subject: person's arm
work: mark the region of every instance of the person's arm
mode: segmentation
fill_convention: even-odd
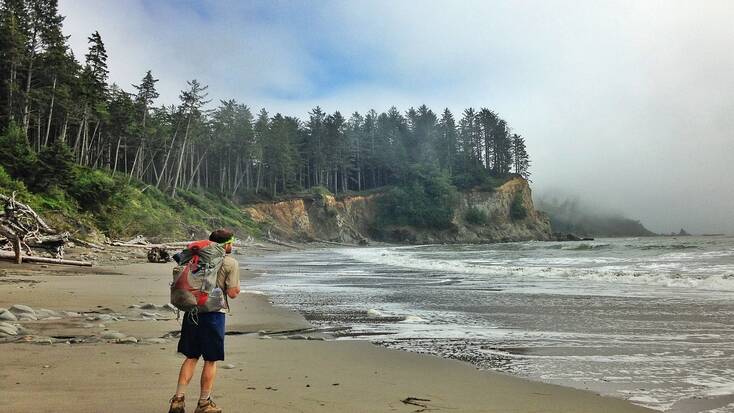
[[[229,298],[233,299],[237,297],[240,293],[240,286],[239,265],[237,261],[231,258],[231,266],[229,266],[229,271],[226,282],[227,288],[226,293]]]

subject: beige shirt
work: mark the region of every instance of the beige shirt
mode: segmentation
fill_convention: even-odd
[[[230,255],[225,255],[222,265],[217,275],[217,286],[222,289],[226,297],[227,290],[231,288],[235,288],[239,286],[240,282],[239,269],[239,265],[236,259],[235,259]],[[225,298],[225,304],[228,308],[227,298]],[[221,310],[219,311],[226,312],[225,310]]]

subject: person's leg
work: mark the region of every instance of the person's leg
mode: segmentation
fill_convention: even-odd
[[[220,312],[204,313],[200,317],[200,327],[202,332],[207,331],[201,336],[206,338],[200,342],[204,364],[201,376],[201,392],[199,402],[199,406],[209,405],[213,406],[206,412],[214,412],[218,411],[210,400],[217,369],[216,361],[224,360],[225,315],[226,314]]]
[[[208,361],[204,360],[204,365],[201,376],[201,390],[199,402],[203,402],[210,398],[216,373],[217,368],[216,361]]]
[[[176,392],[171,400],[171,405],[168,413],[185,413],[185,407],[184,394],[187,386],[193,376],[198,359],[201,355],[201,350],[199,345],[197,327],[190,319],[190,315],[185,312],[182,324],[181,334],[178,345],[178,352],[184,355],[186,358],[182,364],[179,374]]]
[[[176,396],[184,395],[187,386],[191,380],[193,376],[196,365],[198,361],[198,358],[186,358],[182,364],[179,375],[177,388],[176,392]]]

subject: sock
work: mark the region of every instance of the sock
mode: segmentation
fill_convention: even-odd
[[[207,401],[210,398],[211,394],[211,390],[206,391],[202,390],[200,395],[199,402],[200,403]]]
[[[185,393],[185,389],[186,391],[187,384],[178,383],[176,391],[175,396],[183,396]]]

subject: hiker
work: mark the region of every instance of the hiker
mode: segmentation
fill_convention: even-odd
[[[171,401],[169,413],[185,413],[184,397],[186,388],[192,378],[199,358],[205,359],[201,377],[201,391],[195,413],[221,413],[222,409],[217,407],[210,397],[217,369],[216,362],[224,359],[225,313],[228,309],[227,298],[233,299],[240,294],[238,262],[231,255],[234,238],[233,232],[225,229],[219,229],[211,233],[208,241],[199,241],[191,243],[185,250],[174,257],[181,265],[174,270],[174,282],[171,295],[173,304],[180,308],[188,308],[184,314],[178,346],[178,352],[186,356],[180,370],[176,392]],[[195,276],[206,276],[204,267],[216,270],[216,288],[207,293],[208,299],[203,306],[198,295],[194,298],[193,306],[184,307],[175,298],[181,288],[179,284],[180,274],[187,270],[187,264],[194,264],[189,267]],[[189,286],[188,281],[184,280],[184,291],[188,286],[188,291],[181,293],[191,295],[190,291],[199,294],[198,290]],[[213,307],[209,305],[218,293],[220,304]],[[182,277],[192,281],[192,277]],[[213,280],[214,272],[209,275]],[[227,294],[221,298],[222,292]],[[214,311],[208,310],[215,307]]]

